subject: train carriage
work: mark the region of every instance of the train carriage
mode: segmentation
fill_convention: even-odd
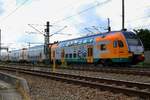
[[[22,48],[19,53],[19,62],[27,62],[28,58],[28,55],[27,48]]]
[[[9,56],[8,58],[9,53],[7,52],[1,52],[0,59],[0,60],[4,62],[9,60]]]
[[[98,34],[82,37],[68,40],[62,41],[52,44],[49,45],[50,52],[51,54],[50,61],[51,63],[54,59],[57,63],[67,63],[86,64],[96,64],[94,65],[101,64],[105,65],[122,64],[128,64],[133,65],[144,61],[144,48],[141,41],[137,36],[135,33],[127,31],[111,31],[113,32],[109,32]],[[13,62],[25,61],[29,62],[36,63],[40,62],[41,63],[45,61],[46,59],[44,52],[44,45],[40,45],[32,47],[28,48],[24,48],[19,50],[13,50],[8,53],[8,57],[3,56],[8,59]]]
[[[59,42],[55,48],[52,47],[53,51],[55,51],[55,58],[57,62],[59,62],[63,63],[64,61],[68,63],[87,63],[98,64],[100,63],[104,65],[121,64],[136,64],[139,62],[145,61],[144,60],[144,49],[142,43],[135,33],[126,31],[113,31],[115,32],[111,32],[93,35],[79,38],[63,41]]]
[[[82,39],[75,40],[71,40],[63,42],[58,43],[58,46],[55,48],[56,52],[56,60],[61,62],[66,61],[69,63],[86,63],[88,50],[87,47],[90,47],[88,46],[93,45],[93,40],[92,38],[88,38],[84,39],[80,38]],[[52,50],[54,51],[54,49],[52,46]]]
[[[37,63],[41,63],[45,60],[44,49],[44,45],[38,45],[40,46],[36,46],[28,48],[28,52],[27,50],[28,54],[28,62]]]
[[[20,50],[13,50],[9,52],[9,57],[11,62],[19,62],[19,60]]]

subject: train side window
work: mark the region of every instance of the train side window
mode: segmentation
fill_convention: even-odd
[[[72,58],[72,54],[69,54],[69,58]]]
[[[78,43],[79,46],[82,42],[82,40],[78,40],[77,44]]]
[[[118,40],[118,44],[120,48],[123,48],[124,46],[123,42],[120,40]]]
[[[101,44],[100,46],[100,50],[102,50],[102,51],[106,50],[106,44]]]
[[[83,41],[83,44],[87,43],[87,40],[85,38]]]
[[[68,54],[66,54],[65,57],[68,58]]]
[[[74,45],[77,45],[77,40],[75,40],[74,43]]]
[[[77,58],[75,57],[77,56],[75,52],[73,55],[74,58]]]
[[[117,48],[117,41],[114,41],[113,43],[113,47],[116,48]]]

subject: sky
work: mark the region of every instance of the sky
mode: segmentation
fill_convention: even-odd
[[[107,31],[107,19],[110,18],[110,23],[112,30],[121,30],[122,15],[121,11],[121,0],[0,0],[0,26],[2,38],[2,45],[7,46],[11,49],[16,49],[30,46],[29,45],[29,41],[33,45],[43,43],[44,41],[44,36],[37,31],[28,25],[31,25],[42,33],[44,33],[45,26],[47,21],[49,21],[51,25],[50,30],[50,34],[55,34],[50,37],[50,42],[59,41],[70,39],[87,35],[94,34]],[[136,28],[150,28],[150,0],[125,0],[125,27],[129,30]]]

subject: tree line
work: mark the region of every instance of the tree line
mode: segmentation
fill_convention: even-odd
[[[150,30],[148,29],[136,29],[138,30],[134,30],[134,31],[141,40],[143,44],[145,50],[150,50]]]

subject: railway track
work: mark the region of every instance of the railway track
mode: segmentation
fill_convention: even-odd
[[[74,70],[86,71],[99,72],[112,73],[121,74],[136,75],[146,76],[150,76],[150,67],[142,67],[142,68],[135,66],[137,67],[98,67],[92,66],[86,67],[88,66],[84,67],[86,66],[82,67],[78,66],[70,66],[68,67],[58,67],[58,69],[61,69]],[[21,64],[21,66],[24,66],[26,68],[32,69],[32,68],[44,70],[50,70],[52,66],[50,67],[42,65],[37,65],[38,67],[30,65],[31,64],[24,64],[26,65]],[[15,64],[10,64],[9,66],[18,66],[18,63],[17,65]],[[8,65],[0,65],[1,66],[6,66]]]
[[[24,73],[34,75],[41,77],[44,77],[56,80],[63,81],[67,82],[68,83],[76,84],[93,88],[97,88],[103,90],[111,91],[117,93],[123,93],[129,95],[138,96],[143,97],[150,98],[150,84],[141,83],[135,82],[124,81],[111,79],[102,78],[98,78],[82,76],[66,74],[50,72],[48,72],[37,70],[32,70],[20,68],[4,67],[0,67],[0,70],[5,70],[12,71],[16,72],[16,71],[20,73]]]

